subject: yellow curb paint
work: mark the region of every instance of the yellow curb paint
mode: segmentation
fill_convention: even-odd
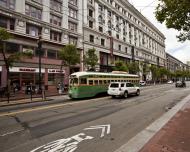
[[[41,107],[34,108],[22,110],[13,112],[10,112],[0,113],[0,117],[6,116],[10,116],[23,113],[31,112],[36,111],[49,109],[54,108],[61,107],[69,105],[73,105],[83,103],[90,102],[88,101],[90,100],[84,100],[86,101],[81,101],[73,103],[59,104],[49,106]],[[102,97],[104,98],[91,99],[90,101],[95,101],[100,100],[98,99],[110,98],[108,97]]]

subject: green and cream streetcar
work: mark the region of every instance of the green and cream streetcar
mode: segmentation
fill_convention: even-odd
[[[72,98],[83,98],[96,96],[98,94],[102,93],[107,92],[108,87],[111,81],[112,82],[131,82],[135,84],[139,84],[139,76],[137,75],[127,74],[126,72],[122,72],[117,71],[110,73],[92,72],[77,72],[70,75],[69,88],[69,96]]]

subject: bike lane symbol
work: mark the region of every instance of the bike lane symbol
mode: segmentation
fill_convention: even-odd
[[[29,152],[73,152],[78,148],[78,144],[83,141],[86,140],[90,140],[94,138],[95,137],[90,136],[86,136],[85,133],[80,133],[76,135],[69,138],[64,139],[60,139],[55,141],[50,142],[35,149]]]

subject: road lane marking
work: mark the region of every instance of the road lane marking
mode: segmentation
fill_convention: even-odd
[[[59,104],[47,106],[42,107],[38,107],[29,109],[22,110],[13,112],[10,112],[0,113],[0,117],[6,116],[10,116],[22,113],[24,113],[36,111],[49,109],[54,108],[63,107],[68,105],[72,105],[84,103],[88,102],[90,101],[88,100],[83,100],[85,101],[80,101],[72,103]],[[91,102],[93,101],[97,101],[101,99],[111,98],[109,97],[102,97],[104,98],[100,98],[92,99],[90,100]]]
[[[56,140],[57,141],[53,141],[41,146],[36,148],[29,152],[54,152],[58,151],[67,152],[73,152],[78,148],[78,144],[83,141],[86,140],[90,140],[94,138],[95,137],[89,136],[88,136],[84,133],[80,133],[78,134],[73,136],[69,138]]]
[[[101,138],[104,137],[105,131],[106,131],[106,134],[110,134],[110,124],[106,124],[108,125],[103,125],[91,126],[88,128],[83,129],[85,130],[89,130],[98,129],[102,129],[101,136],[100,135]],[[107,129],[107,131],[105,130]]]
[[[11,131],[13,132],[8,132],[4,134],[2,134],[0,135],[1,137],[5,136],[19,132],[25,130],[23,129],[19,129],[21,130]]]

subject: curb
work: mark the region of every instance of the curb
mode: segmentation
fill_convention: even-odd
[[[145,145],[167,122],[183,107],[190,99],[190,95],[188,95],[180,102],[169,111],[164,114],[158,119],[155,121],[142,131],[132,138],[125,144],[123,145],[118,149],[113,152],[139,152]]]

